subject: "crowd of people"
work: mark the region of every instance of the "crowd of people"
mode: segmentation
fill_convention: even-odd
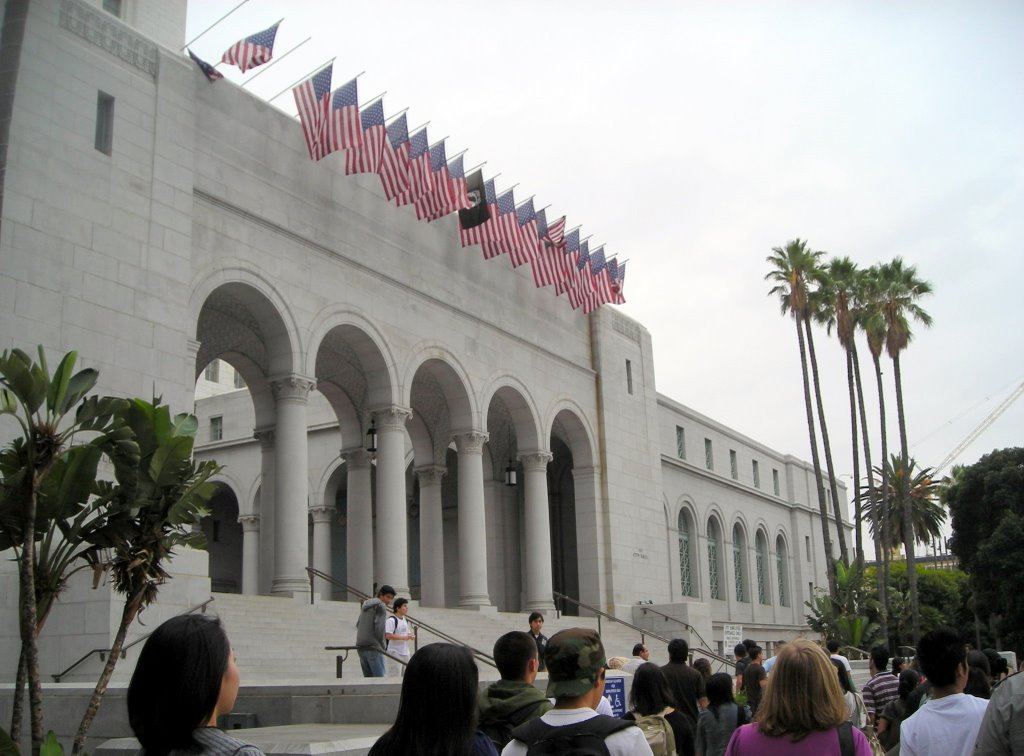
[[[868,680],[859,691],[853,685],[850,664],[833,640],[823,646],[801,637],[776,646],[776,653],[766,661],[760,645],[748,640],[735,646],[735,673],[712,673],[710,665],[690,663],[688,642],[676,638],[668,644],[669,663],[658,667],[643,642],[634,646],[631,658],[608,657],[597,631],[584,628],[565,629],[548,638],[542,634],[543,616],[536,612],[529,617],[529,631],[511,631],[498,638],[492,653],[501,680],[481,689],[476,659],[466,646],[434,642],[412,652],[413,633],[406,618],[409,604],[385,584],[375,597],[363,603],[357,631],[359,657],[364,676],[384,676],[389,658],[402,682],[396,721],[369,750],[371,756],[441,755],[477,756],[600,753],[647,756],[893,756],[1024,754],[1024,673],[1010,674],[1000,654],[970,651],[955,631],[941,626],[921,637],[914,660],[892,659],[883,645],[871,649]],[[166,621],[146,640],[128,690],[129,721],[146,755],[187,754],[259,756],[261,751],[216,728],[218,717],[231,711],[239,690],[239,674],[227,635],[217,618],[186,614]],[[626,715],[617,718],[604,694],[607,669],[615,667],[632,674]],[[540,671],[548,673],[544,690],[535,684]]]

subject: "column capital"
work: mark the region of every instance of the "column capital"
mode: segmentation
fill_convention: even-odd
[[[592,480],[596,482],[599,477],[599,469],[596,467],[584,467],[578,468],[574,467],[571,471],[574,481]]]
[[[411,409],[395,405],[370,411],[371,416],[379,430],[404,430],[407,421],[411,418],[413,413]]]
[[[266,427],[253,429],[253,438],[259,441],[262,448],[266,449],[274,447],[275,437],[275,426],[268,426]]]
[[[251,513],[238,516],[238,521],[242,526],[243,532],[259,532],[260,526],[260,514]]]
[[[314,507],[310,507],[309,510],[310,515],[314,523],[330,523],[337,510],[334,506],[318,506]]]
[[[546,451],[538,450],[536,451],[524,452],[518,455],[518,459],[522,462],[524,471],[528,471],[545,472],[548,464],[553,458],[553,454]]]
[[[464,432],[455,434],[454,439],[459,453],[481,454],[484,444],[489,440],[489,434],[483,431],[474,430]]]
[[[420,486],[423,487],[434,485],[441,485],[443,476],[447,473],[447,467],[436,465],[428,465],[415,468],[414,471],[418,478]]]
[[[201,346],[201,342],[195,339],[190,338],[186,340],[186,345],[187,353],[193,362],[198,355]]]
[[[350,449],[343,449],[340,453],[340,457],[349,469],[364,469],[370,467],[373,457],[371,453],[360,447]]]
[[[293,374],[270,379],[270,385],[275,399],[289,401],[287,400],[305,402],[309,393],[316,385],[316,381],[304,376]]]

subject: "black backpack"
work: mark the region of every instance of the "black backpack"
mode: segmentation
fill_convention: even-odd
[[[490,738],[499,754],[502,750],[513,738],[513,730],[533,716],[540,705],[547,702],[543,700],[532,702],[515,711],[507,718],[498,720],[492,720],[480,723],[478,729]]]
[[[549,725],[540,718],[535,719],[517,727],[511,733],[512,737],[526,745],[528,756],[609,756],[609,751],[604,739],[614,733],[627,728],[636,726],[634,722],[600,714],[587,720],[570,725],[560,726]]]

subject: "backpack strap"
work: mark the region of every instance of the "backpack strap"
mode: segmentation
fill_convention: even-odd
[[[512,738],[521,742],[529,747],[540,741],[549,739],[556,736],[570,738],[579,735],[593,735],[603,739],[614,733],[636,725],[634,721],[617,718],[599,714],[587,720],[569,725],[560,726],[550,725],[538,717],[518,726],[512,730]]]
[[[398,620],[397,616],[391,615],[393,616],[388,617],[385,624],[385,632],[388,633],[395,634],[397,631]],[[390,630],[386,626],[394,619],[394,623]]]
[[[852,733],[852,724],[848,721],[842,723],[837,727],[841,756],[855,756],[855,751]]]

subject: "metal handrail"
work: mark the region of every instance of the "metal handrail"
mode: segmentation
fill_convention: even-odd
[[[60,673],[50,675],[56,683],[60,683],[62,678],[68,675],[73,670],[95,654],[99,655],[101,661],[105,661],[106,654],[110,653],[111,649],[105,648],[103,649],[94,649],[88,652]],[[126,652],[136,645],[146,640],[151,635],[153,631],[151,631],[133,641],[129,644],[123,646],[120,653],[120,658],[126,658]],[[212,596],[205,601],[190,608],[178,616],[194,613],[195,611],[200,610],[205,614],[207,606],[216,599]]]
[[[859,648],[854,646],[842,646],[840,650],[847,652],[847,655],[851,651],[855,652],[860,655],[859,660],[870,659],[870,653]]]
[[[655,633],[614,616],[602,610],[592,606],[559,592],[553,591],[553,596],[558,599],[568,601],[597,615],[598,623],[598,634],[601,635],[601,618],[604,617],[614,622],[625,626],[640,633],[642,638],[648,636],[667,644],[671,639],[659,635]]]
[[[496,663],[491,655],[477,649],[469,644],[450,635],[423,621],[414,618],[410,613],[405,615],[407,620],[417,628],[421,627],[436,636],[450,643],[462,646],[469,650],[473,655],[485,663],[496,668]],[[345,589],[360,596],[365,600],[373,597],[368,594],[364,593],[312,567],[307,567],[306,571],[310,575],[311,587],[315,576],[334,585]]]
[[[727,665],[733,662],[724,656],[717,653],[707,642],[693,626],[677,618],[671,616],[645,605],[640,605],[639,608],[645,613],[650,612],[662,617],[666,620],[673,621],[683,626],[696,636],[703,646],[703,648],[694,648],[693,651],[700,651],[701,653]]]
[[[314,580],[318,577],[326,581],[336,587],[343,588],[349,593],[357,595],[363,602],[373,596],[364,592],[317,569],[308,566],[305,568],[309,577],[310,583],[310,604],[315,603],[315,591]]]

